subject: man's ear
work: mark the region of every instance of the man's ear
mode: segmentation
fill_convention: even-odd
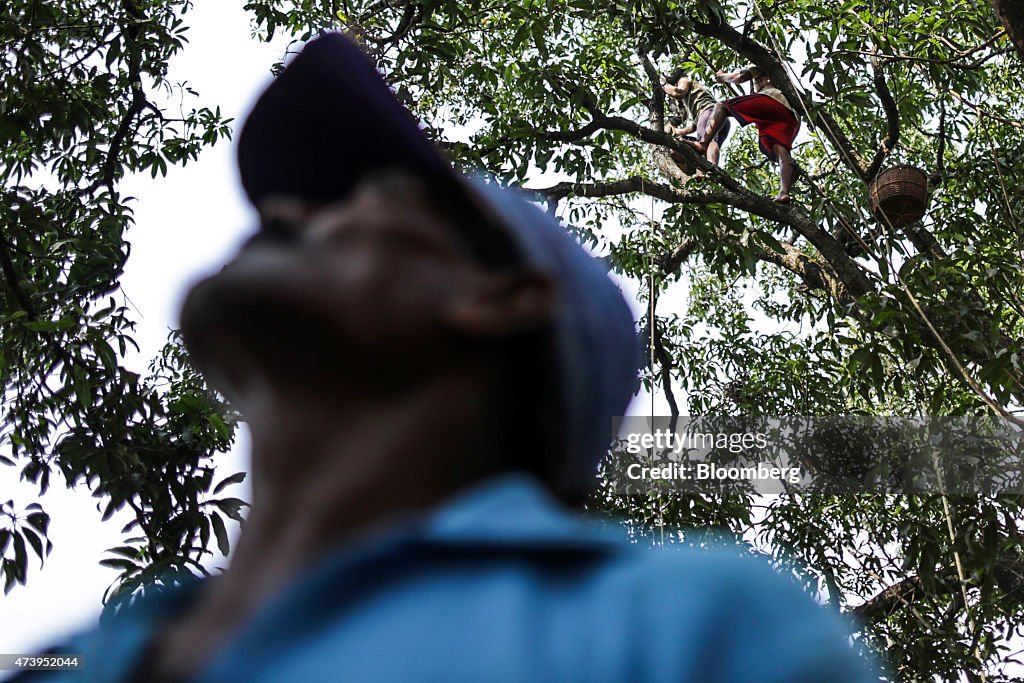
[[[443,320],[447,326],[458,333],[475,336],[498,337],[510,335],[526,331],[553,318],[558,304],[558,287],[552,279],[542,274],[529,272],[486,273],[472,288],[467,287],[450,301],[443,314]]]

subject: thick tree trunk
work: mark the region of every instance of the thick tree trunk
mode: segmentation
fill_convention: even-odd
[[[1016,48],[1020,57],[1024,61],[1024,3],[1020,0],[991,0],[996,11],[1011,40]]]

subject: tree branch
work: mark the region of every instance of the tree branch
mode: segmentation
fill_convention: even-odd
[[[947,92],[963,104],[974,110],[977,115],[993,119],[1003,124],[1011,126],[1018,129],[1024,129],[1024,124],[1020,121],[1008,118],[972,102],[968,100],[956,90],[948,87]]]
[[[652,96],[648,102],[649,116],[649,121],[652,128],[659,131],[664,131],[664,101],[665,93],[661,86],[660,75],[650,60],[645,46],[641,42],[637,50],[642,66],[651,86]]]
[[[22,287],[18,274],[10,254],[9,243],[5,234],[0,230],[0,265],[5,279],[18,304],[30,320],[35,320],[37,316],[31,301]]]
[[[699,243],[695,238],[687,237],[669,253],[657,260],[657,264],[663,274],[669,274],[674,272],[693,255]]]
[[[660,376],[664,393],[670,408],[670,414],[672,421],[670,429],[675,430],[675,422],[680,413],[677,401],[672,387],[671,370],[674,366],[673,359],[666,349],[664,336],[657,322],[657,318],[655,315],[653,320],[649,321],[656,357],[661,367]]]
[[[947,140],[946,113],[946,101],[944,97],[940,101],[940,106],[938,124],[938,130],[936,134],[924,133],[937,139],[936,150],[936,157],[933,171],[928,177],[928,183],[934,187],[941,186],[945,181],[946,176],[945,159]]]
[[[727,203],[732,195],[723,191],[713,191],[697,194],[688,194],[667,185],[638,176],[632,176],[624,180],[590,183],[563,182],[547,188],[535,189],[531,190],[544,195],[550,199],[561,199],[569,196],[591,198],[599,198],[634,193],[643,193],[670,203],[702,205],[720,203]]]
[[[894,54],[879,53],[876,49],[871,51],[857,50],[839,50],[833,54],[850,54],[872,56],[876,56],[886,61],[905,61],[940,65],[954,65],[958,62],[990,46],[1006,34],[1006,30],[1000,30],[993,36],[977,46],[963,51],[958,46],[952,45],[953,49],[957,53],[954,57],[943,59],[911,56],[898,53]],[[982,59],[960,67],[970,69],[979,67],[981,62],[1001,52],[997,51]],[[940,40],[945,39],[939,35]]]
[[[848,611],[861,623],[870,626],[882,622],[900,608],[912,608],[915,601],[924,597],[952,596],[955,600],[960,594],[960,587],[955,568],[951,567],[934,572],[934,590],[928,592],[918,575],[909,576],[880,591],[860,605]],[[1000,571],[1010,567],[1016,567],[1017,563],[1013,559],[997,558],[996,571]]]
[[[769,199],[755,195],[741,188],[737,191],[714,190],[697,193],[687,193],[664,184],[651,181],[637,175],[623,180],[593,183],[560,183],[548,188],[533,190],[551,199],[560,199],[570,196],[596,198],[640,192],[670,203],[699,205],[724,204],[794,228],[818,249],[825,263],[816,261],[791,245],[781,254],[774,252],[764,254],[762,259],[790,270],[802,278],[810,288],[827,290],[837,301],[845,302],[875,290],[867,276],[845,252],[842,245],[797,207],[779,205]],[[648,135],[654,132],[641,127]]]
[[[887,126],[887,132],[866,171],[864,179],[869,182],[876,177],[889,153],[894,150],[899,142],[900,134],[900,125],[898,107],[886,81],[884,72],[876,55],[870,57],[874,85],[886,116]]]
[[[760,257],[765,262],[772,263],[793,273],[801,279],[808,290],[822,290],[833,296],[840,303],[849,303],[849,295],[836,276],[820,263],[803,252],[788,244],[782,243],[784,253],[780,253],[770,250],[765,250]]]
[[[142,87],[141,78],[141,48],[139,41],[142,25],[146,22],[146,18],[134,0],[123,0],[122,6],[130,18],[121,31],[125,38],[126,51],[128,55],[128,80],[132,95],[129,105],[112,137],[98,179],[80,193],[88,194],[105,185],[111,190],[117,173],[118,160],[129,133],[136,119],[149,104]]]
[[[549,201],[570,197],[599,198],[634,193],[642,193],[670,203],[698,205],[724,204],[754,212],[743,198],[727,190],[715,190],[698,193],[686,193],[664,184],[648,180],[640,176],[633,176],[623,180],[593,183],[562,182],[550,187],[531,190],[542,195]],[[758,255],[759,259],[783,268],[797,275],[809,289],[824,290],[840,302],[848,303],[852,297],[864,294],[856,287],[870,285],[862,273],[856,271],[852,277],[849,271],[843,272],[852,282],[846,282],[836,268],[818,261],[791,245],[783,244],[784,253],[763,249]],[[689,238],[670,253],[657,261],[664,273],[673,272],[696,251],[697,241]],[[829,235],[812,224],[803,226],[802,233],[812,226],[817,238]],[[736,239],[737,235],[727,232],[724,228],[719,231],[720,239]]]
[[[672,182],[677,187],[684,187],[692,180],[693,167],[689,164],[676,153],[662,146],[651,146],[651,158],[660,173]]]
[[[1015,47],[1021,59],[1024,60],[1024,6],[1017,0],[990,0],[1001,22]]]
[[[602,128],[625,132],[647,143],[668,148],[678,153],[694,166],[703,170],[718,183],[729,190],[753,195],[719,167],[710,163],[690,146],[678,140],[666,132],[651,129],[629,119],[619,116],[608,116],[598,110],[592,103],[584,102],[583,106],[587,108],[593,118]],[[767,198],[763,198],[767,202],[771,201]]]
[[[603,128],[597,120],[593,120],[581,128],[574,131],[545,131],[540,133],[546,139],[557,142],[577,142],[589,137]]]

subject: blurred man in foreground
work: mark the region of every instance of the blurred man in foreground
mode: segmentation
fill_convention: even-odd
[[[225,575],[144,600],[61,650],[85,654],[87,670],[60,674],[68,681],[354,681],[608,681],[866,681],[873,680],[847,645],[845,625],[762,564],[719,551],[649,552],[570,513],[560,501],[577,502],[595,485],[595,466],[609,443],[611,417],[624,412],[633,388],[638,354],[630,310],[607,274],[554,221],[514,193],[456,175],[420,133],[359,50],[340,35],[328,35],[311,42],[261,97],[239,137],[242,184],[261,215],[263,228],[223,271],[195,285],[182,309],[182,333],[197,365],[242,413],[252,429],[253,509]]]

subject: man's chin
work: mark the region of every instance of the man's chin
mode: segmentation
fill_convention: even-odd
[[[187,294],[181,310],[180,325],[184,342],[196,367],[210,378],[215,385],[227,384],[236,385],[246,373],[279,375],[285,381],[308,381],[309,375],[331,373],[331,359],[341,359],[348,344],[338,326],[322,312],[310,309],[301,298],[289,294],[288,289],[263,280],[246,282],[233,273],[223,272],[198,282]],[[216,386],[228,394],[232,387]]]

